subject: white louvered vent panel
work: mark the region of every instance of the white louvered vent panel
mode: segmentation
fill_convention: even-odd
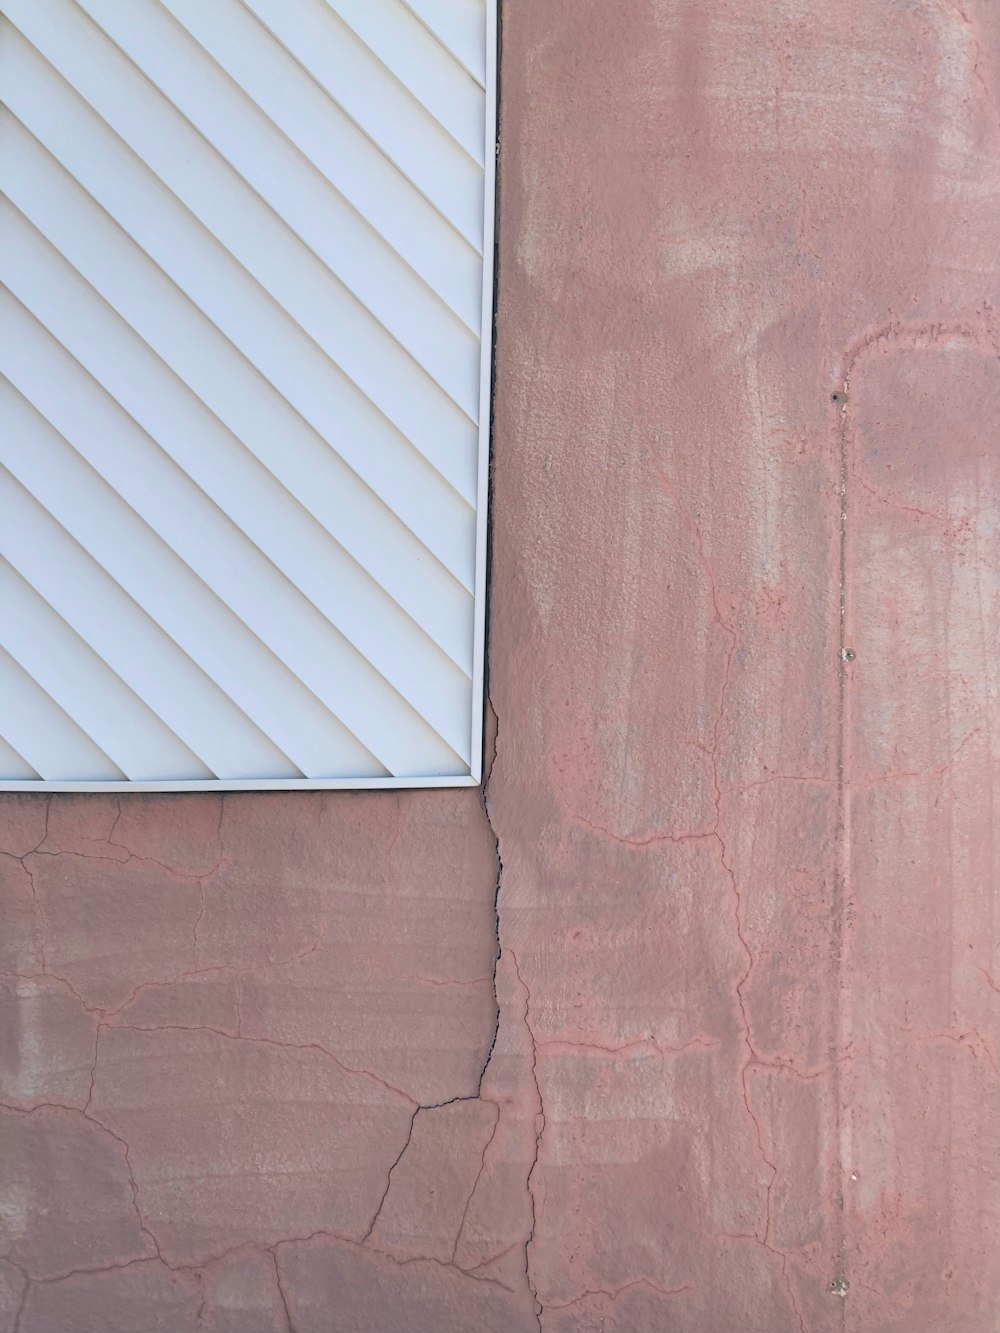
[[[493,234],[495,6],[487,0],[0,0],[0,758],[0,787],[101,789],[472,784],[480,778],[485,522]]]

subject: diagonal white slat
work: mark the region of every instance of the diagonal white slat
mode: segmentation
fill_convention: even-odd
[[[471,552],[465,535],[475,519],[470,508],[356,388],[343,377],[301,329],[254,284],[248,284],[235,262],[146,170],[115,140],[101,133],[93,113],[39,63],[38,96],[35,83],[8,92],[8,104],[81,185],[199,308],[277,391],[322,435],[465,586],[471,586]],[[29,174],[22,170],[4,189],[16,203],[35,188]],[[42,230],[60,225],[49,212],[30,216]],[[5,49],[14,43],[0,40],[0,73]],[[0,157],[0,171],[7,172],[6,153]],[[79,199],[78,209],[85,213],[85,199]]]
[[[460,755],[469,744],[462,722],[471,704],[469,679],[283,489],[275,487],[272,479],[196,397],[175,391],[168,370],[72,271],[53,282],[51,266],[64,267],[55,254],[47,267],[26,223],[0,227],[6,243],[0,261],[0,274],[33,314],[206,494],[331,622],[365,658]]]
[[[0,788],[95,788],[469,785],[480,775],[487,442],[492,285],[483,257],[492,250],[493,63],[485,28],[478,63],[414,6],[388,0],[213,0],[0,0],[0,279],[0,415]]]
[[[242,0],[257,17],[373,141],[442,213],[471,246],[481,251],[483,231],[483,172],[406,89],[387,76],[386,68],[322,0],[298,0],[291,5],[285,0]]]
[[[219,69],[191,36],[159,6],[138,9],[109,0],[75,0],[210,144],[322,263],[317,265],[274,225],[261,238],[271,243],[276,232],[286,272],[302,270],[302,280],[327,309],[324,320],[349,327],[356,321],[377,327],[369,336],[381,337],[380,327],[467,413],[474,418],[479,384],[479,340],[341,198],[316,169],[290,147],[285,137],[231,80],[219,77]],[[194,136],[184,134],[185,174],[189,180],[195,155],[203,161],[219,200],[216,208],[227,214],[219,162]],[[148,131],[169,111],[156,99],[144,122]],[[394,377],[413,377],[413,369],[404,361]],[[398,350],[388,345],[385,356],[395,365]],[[226,190],[248,198],[236,180]],[[146,161],[157,168],[157,159],[138,145]],[[363,357],[363,347],[352,352]]]
[[[486,65],[488,10],[485,0],[401,0],[452,55],[458,59],[484,89],[487,81]]]
[[[15,395],[0,382],[0,407],[9,426],[29,448],[19,450],[20,467],[34,487],[23,487],[13,473],[0,471],[0,550],[21,576],[108,666],[196,758],[187,777],[244,777],[266,766],[286,778],[301,774],[274,745],[249,745],[248,726],[229,725],[207,681],[127,595],[75,549],[68,532],[34,498],[57,494],[51,511],[66,509],[67,489],[76,483],[75,469],[45,437],[44,428]],[[133,736],[138,760],[148,765],[163,747],[160,727],[148,725]],[[89,504],[84,523],[108,524],[107,504],[94,504],[86,483],[72,497],[75,512]],[[216,742],[220,734],[235,750],[236,762],[227,762],[227,752]],[[171,761],[182,757],[177,745]],[[211,730],[204,726],[212,718]]]
[[[51,514],[137,606],[143,598],[149,616],[231,701],[227,709],[215,708],[207,719],[199,711],[200,700],[182,666],[178,674],[175,654],[159,652],[160,668],[172,670],[168,678],[197,722],[211,720],[213,749],[209,751],[220,777],[246,777],[249,757],[256,761],[250,773],[267,769],[289,778],[324,765],[331,756],[371,777],[385,770],[267,655],[262,655],[247,629],[221,608],[196,577],[163,543],[150,539],[139,519],[61,440],[56,431],[22,399],[20,409],[15,400],[7,403],[9,419],[19,421],[30,448],[20,454],[20,481],[43,497]],[[91,601],[99,595],[86,562],[65,552],[65,580],[90,579],[91,585],[79,605],[80,616],[92,616]],[[230,735],[241,708],[249,721],[238,741]],[[119,600],[119,616],[128,617],[134,613]],[[124,633],[116,621],[108,640]],[[103,600],[112,598],[113,590],[104,585]],[[141,625],[133,625],[131,633],[141,633]]]
[[[12,778],[28,782],[37,782],[41,781],[41,776],[2,735],[3,711],[3,703],[0,701],[0,771]],[[2,672],[3,668],[2,658],[0,658],[0,691],[4,688]]]
[[[14,751],[44,781],[96,781],[111,783],[124,780],[125,775],[87,734],[42,687],[31,673],[19,664],[4,647],[0,646],[0,733]],[[23,780],[19,763],[14,769],[3,769],[5,780],[12,781]]]
[[[480,288],[481,260],[474,248],[455,244],[454,231],[426,199],[392,165],[381,151],[237,0],[216,0],[209,6],[201,0],[159,0],[180,21],[230,77],[367,222],[478,337],[481,324]]]
[[[258,197],[189,124],[178,115],[132,65],[69,0],[6,0],[8,12],[50,66],[49,70],[15,37],[9,44],[21,80],[8,79],[15,115],[30,95],[44,95],[48,108],[48,141],[63,162],[66,141],[82,142],[88,157],[85,184],[93,181],[108,137],[105,129],[75,113],[70,87],[79,94],[155,174],[169,190],[258,282],[276,304],[439,472],[471,501],[475,487],[466,462],[474,454],[476,375],[473,349],[463,352],[468,371],[454,388],[461,401],[449,396],[339,282],[271,209],[260,207]],[[465,348],[468,339],[453,325]]]
[[[57,306],[71,278],[58,275],[49,294],[43,277],[62,254],[178,376],[374,577],[409,615],[468,673],[472,601],[463,588],[411,534],[268,383],[252,371],[233,346],[134,245],[117,235],[107,216],[62,173],[19,124],[0,114],[0,184],[38,227],[44,227],[49,241],[34,242],[9,205],[0,207],[0,262],[5,281],[25,302],[29,291]],[[461,539],[468,511],[456,502],[454,534]],[[405,510],[404,497],[393,494]]]
[[[481,166],[484,155],[485,108],[481,87],[469,72],[399,0],[324,0],[423,106]]]
[[[122,498],[199,577],[260,643],[245,642],[242,653],[264,662],[272,649],[275,668],[280,657],[292,675],[392,773],[404,775],[420,754],[432,753],[439,763],[455,762],[451,748],[392,690],[382,690],[371,668],[215,506],[211,505],[186,474],[171,463],[140,429],[55,342],[29,321],[10,312],[2,322],[6,335],[3,355],[10,378],[64,438],[104,476]],[[298,746],[308,744],[314,722],[312,712],[304,714]],[[392,727],[378,726],[388,718]]]
[[[192,779],[212,777],[209,771],[97,653],[81,640],[45,597],[8,562],[9,544],[18,536],[5,528],[0,541],[0,600],[5,610],[5,648],[130,780],[153,780],[177,777]]]
[[[69,511],[82,529],[106,530],[109,506],[97,477],[80,477],[78,468],[19,397],[0,381],[0,411],[23,447],[17,450],[18,473],[0,471],[0,551],[57,614],[81,637],[201,762],[188,776],[244,777],[267,768],[282,776],[300,776],[299,771],[277,748],[256,736],[222,693],[203,676],[160,628],[75,546],[70,528],[61,526],[56,517]],[[156,732],[135,739],[154,755],[160,747]],[[9,468],[13,450],[0,444],[4,466]]]

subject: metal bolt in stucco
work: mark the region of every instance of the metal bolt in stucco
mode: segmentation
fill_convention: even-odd
[[[485,812],[477,792],[4,800],[5,1007],[4,1224],[0,1327],[41,1330],[437,1333],[524,1329],[634,1333],[994,1333],[998,1323],[997,826],[997,7],[987,2],[545,0],[505,5],[490,687],[499,729]],[[503,867],[494,1001],[496,838]]]

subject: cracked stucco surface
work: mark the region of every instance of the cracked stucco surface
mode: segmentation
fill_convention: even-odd
[[[504,7],[500,261],[490,665],[492,767],[486,791],[2,800],[2,1221],[0,1329],[26,1333],[329,1333],[576,1333],[995,1333],[998,1283],[997,651],[997,8],[985,0],[831,4],[552,0]]]

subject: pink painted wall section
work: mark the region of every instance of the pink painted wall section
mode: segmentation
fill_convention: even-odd
[[[2,1033],[4,1217],[9,1253],[3,1273],[4,1330],[119,1333],[274,1330],[427,1328],[510,1326],[520,1292],[461,1272],[474,1232],[458,1233],[498,1106],[476,1095],[497,1022],[494,998],[496,847],[478,791],[443,793],[108,797],[23,798],[5,803],[5,996]]]
[[[499,301],[490,675],[497,747],[486,792],[122,798],[6,798],[2,804],[4,1001],[0,1016],[3,1230],[0,1329],[22,1333],[511,1333],[995,1333],[1000,1323],[997,841],[998,605],[997,7],[988,0],[543,1],[504,5]]]
[[[507,8],[492,689],[500,739],[489,799],[503,860],[501,975],[514,968],[527,1005],[544,1128],[530,1186],[536,1219],[527,1258],[544,1328],[743,1333],[793,1329],[981,1333],[998,1328],[997,825],[998,495],[996,6],[983,4],[567,3]]]

